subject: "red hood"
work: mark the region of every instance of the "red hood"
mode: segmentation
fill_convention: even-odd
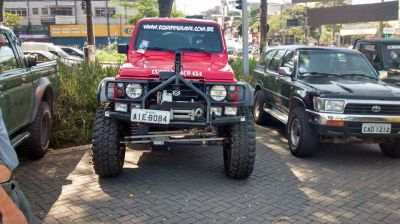
[[[182,65],[183,69],[181,75],[189,79],[203,80],[207,82],[235,82],[234,74],[228,62],[228,57],[224,54],[217,54],[195,53],[182,53]],[[153,79],[158,79],[160,71],[174,71],[175,53],[171,52],[148,51],[143,54],[134,51],[130,52],[128,60],[124,63],[120,69],[118,78],[123,79],[138,79],[142,80]]]

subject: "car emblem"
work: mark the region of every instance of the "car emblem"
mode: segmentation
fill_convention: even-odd
[[[172,92],[173,96],[179,96],[181,94],[180,90],[173,90]]]
[[[374,106],[370,109],[372,109],[372,112],[377,113],[379,113],[381,111],[381,107],[379,106]]]

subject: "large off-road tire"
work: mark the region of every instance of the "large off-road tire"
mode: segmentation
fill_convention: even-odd
[[[382,143],[380,144],[380,148],[383,154],[389,157],[394,158],[400,158],[400,139],[398,138],[394,139],[392,139],[386,143]]]
[[[92,156],[93,166],[96,174],[102,177],[115,177],[121,174],[124,163],[126,146],[120,143],[123,137],[121,127],[117,120],[106,117],[104,113],[106,111],[102,108],[99,108],[96,115],[96,119],[94,124],[92,138]]]
[[[246,120],[237,124],[232,125],[227,128],[226,132],[228,140],[223,144],[223,148],[224,166],[226,175],[231,178],[236,179],[242,179],[246,178],[250,176],[253,170],[255,159],[256,142],[255,137],[256,136],[254,123],[252,115],[249,109],[247,108],[240,108],[241,115],[245,116]]]
[[[307,113],[304,108],[298,107],[293,110],[289,116],[289,122],[287,127],[289,147],[291,152],[294,156],[301,157],[309,157],[313,155],[317,151],[318,145],[318,135],[315,130],[309,122]]]
[[[268,124],[271,120],[271,115],[270,115],[266,112],[264,110],[265,97],[261,90],[257,90],[255,94],[255,98],[253,110],[253,115],[255,123],[262,125]]]
[[[28,127],[27,130],[31,135],[29,139],[25,145],[26,152],[29,157],[34,159],[38,159],[43,157],[47,153],[50,142],[52,122],[52,115],[50,106],[47,102],[41,101],[34,120]]]

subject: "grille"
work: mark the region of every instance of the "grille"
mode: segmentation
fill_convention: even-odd
[[[354,135],[361,134],[362,123],[354,122],[347,122],[346,125],[347,131],[351,134],[356,134]],[[396,134],[400,132],[400,124],[394,123],[393,122],[391,129],[391,134]]]
[[[385,105],[367,104],[347,104],[344,113],[347,114],[360,114],[379,115],[400,115],[400,105]],[[378,106],[382,109],[378,112],[373,112],[372,109],[374,106]]]

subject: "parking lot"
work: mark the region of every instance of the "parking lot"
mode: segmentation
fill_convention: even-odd
[[[168,152],[128,151],[123,173],[119,178],[99,180],[92,169],[90,152],[87,148],[53,151],[38,161],[24,161],[16,174],[32,204],[34,211],[38,218],[46,223],[242,223],[400,223],[400,161],[383,156],[377,146],[323,145],[316,156],[306,159],[295,158],[288,152],[286,140],[283,136],[283,128],[276,127],[272,128],[257,126],[257,157],[253,174],[249,179],[240,181],[227,178],[224,173],[221,146],[204,147],[182,146]]]

